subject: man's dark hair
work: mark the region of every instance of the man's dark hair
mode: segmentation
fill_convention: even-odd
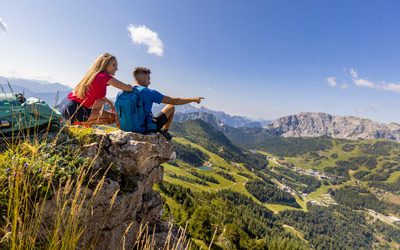
[[[145,67],[136,67],[133,72],[133,75],[136,80],[138,78],[136,77],[142,74],[151,74],[151,73],[150,69],[149,69]]]

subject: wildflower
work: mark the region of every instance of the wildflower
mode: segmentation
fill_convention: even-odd
[[[25,168],[26,167],[30,165],[27,163],[24,164]]]
[[[8,167],[7,171],[11,171],[13,169],[9,168]]]
[[[16,177],[17,173],[15,171],[14,173],[14,177]]]
[[[41,167],[38,171],[40,174],[42,171]]]

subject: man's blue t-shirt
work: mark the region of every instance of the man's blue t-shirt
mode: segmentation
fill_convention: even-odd
[[[142,92],[142,96],[144,104],[144,118],[146,117],[148,117],[148,122],[149,120],[151,123],[151,116],[147,116],[151,113],[153,103],[158,103],[159,105],[164,97],[165,96],[155,90],[152,90],[148,88],[144,88]],[[141,125],[143,125],[145,124],[145,120],[143,118],[143,121],[141,121]]]

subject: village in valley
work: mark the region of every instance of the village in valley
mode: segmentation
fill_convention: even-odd
[[[324,193],[321,191],[314,191],[319,193],[316,195],[311,195],[307,193],[298,191],[287,185],[284,180],[279,181],[275,178],[271,178],[272,182],[280,189],[285,192],[287,192],[296,197],[296,196],[305,201],[305,202],[309,202],[314,205],[326,206],[338,204],[329,193]],[[276,157],[266,155],[267,160],[271,162],[280,167],[283,167],[291,171],[304,175],[312,176],[322,181],[332,180],[334,181],[339,179],[339,177],[334,175],[323,173],[321,171],[313,169],[308,169],[306,170],[298,167],[282,158],[277,159]],[[389,223],[396,226],[400,225],[400,219],[392,215],[386,216],[370,209],[368,212],[369,215],[384,222]],[[203,170],[212,170],[219,166],[212,161],[207,161],[198,169]],[[231,166],[243,172],[243,168],[239,163],[232,162]],[[274,168],[274,166],[269,167],[273,172],[277,172]],[[257,153],[259,152],[251,150],[252,153]],[[252,171],[254,172],[254,168]],[[243,185],[245,185],[246,181]]]

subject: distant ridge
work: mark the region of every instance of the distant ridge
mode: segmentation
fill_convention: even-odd
[[[249,140],[256,140],[273,135],[279,135],[283,137],[313,137],[328,136],[333,138],[354,140],[363,139],[386,139],[400,142],[400,124],[395,123],[385,124],[370,120],[352,116],[336,116],[324,113],[303,112],[296,115],[287,116],[276,119],[273,123],[269,124],[262,128],[257,123],[254,127],[252,123],[247,123],[240,127],[234,127],[225,123],[213,114],[197,112],[191,113],[176,113],[174,121],[181,122],[188,120],[194,120],[199,119],[207,122],[217,129],[226,133],[229,137],[235,141],[233,134],[237,133],[238,129],[241,129],[241,133],[246,133]]]
[[[198,108],[192,105],[188,104],[189,105],[176,106],[176,113],[182,113],[182,115],[179,115],[179,121],[201,119],[201,120],[208,119],[213,119],[208,116],[203,114],[210,114],[216,117],[217,121],[216,122],[221,125],[223,124],[232,127],[257,127],[261,128],[266,125],[273,121],[263,120],[254,120],[244,116],[232,116],[225,113],[221,111],[216,111],[208,109],[202,106],[203,107]],[[153,105],[153,113],[158,113],[165,105]],[[189,113],[191,115],[185,115]]]
[[[69,87],[57,82],[53,82],[53,83],[47,81],[39,80],[34,80],[18,78],[9,78],[1,77],[0,75],[0,83],[3,87],[5,86],[8,91],[8,87],[7,80],[11,85],[12,86],[17,86],[28,89],[34,92],[41,93],[54,93],[58,91],[70,91],[73,89]]]
[[[395,123],[387,124],[377,122],[352,116],[335,116],[324,113],[303,112],[296,115],[287,116],[277,119],[272,123],[264,127],[265,129],[274,131],[284,137],[310,137],[329,136],[334,138],[338,138],[354,140],[361,139],[385,139],[397,141],[400,141],[400,125]]]
[[[174,121],[177,122],[183,122],[189,120],[198,120],[196,119],[202,120],[208,123],[213,126],[213,127],[218,129],[219,127],[224,126],[224,123],[221,121],[215,116],[211,114],[198,112],[188,113],[179,113],[179,112],[174,115]]]
[[[56,82],[52,83],[46,81],[38,80],[33,80],[17,78],[6,78],[0,76],[0,85],[6,93],[12,93],[7,83],[10,83],[13,93],[24,93],[26,98],[33,97],[46,101],[50,105],[52,106],[56,104],[57,92],[58,94],[58,105],[65,96],[72,91],[72,88]]]

